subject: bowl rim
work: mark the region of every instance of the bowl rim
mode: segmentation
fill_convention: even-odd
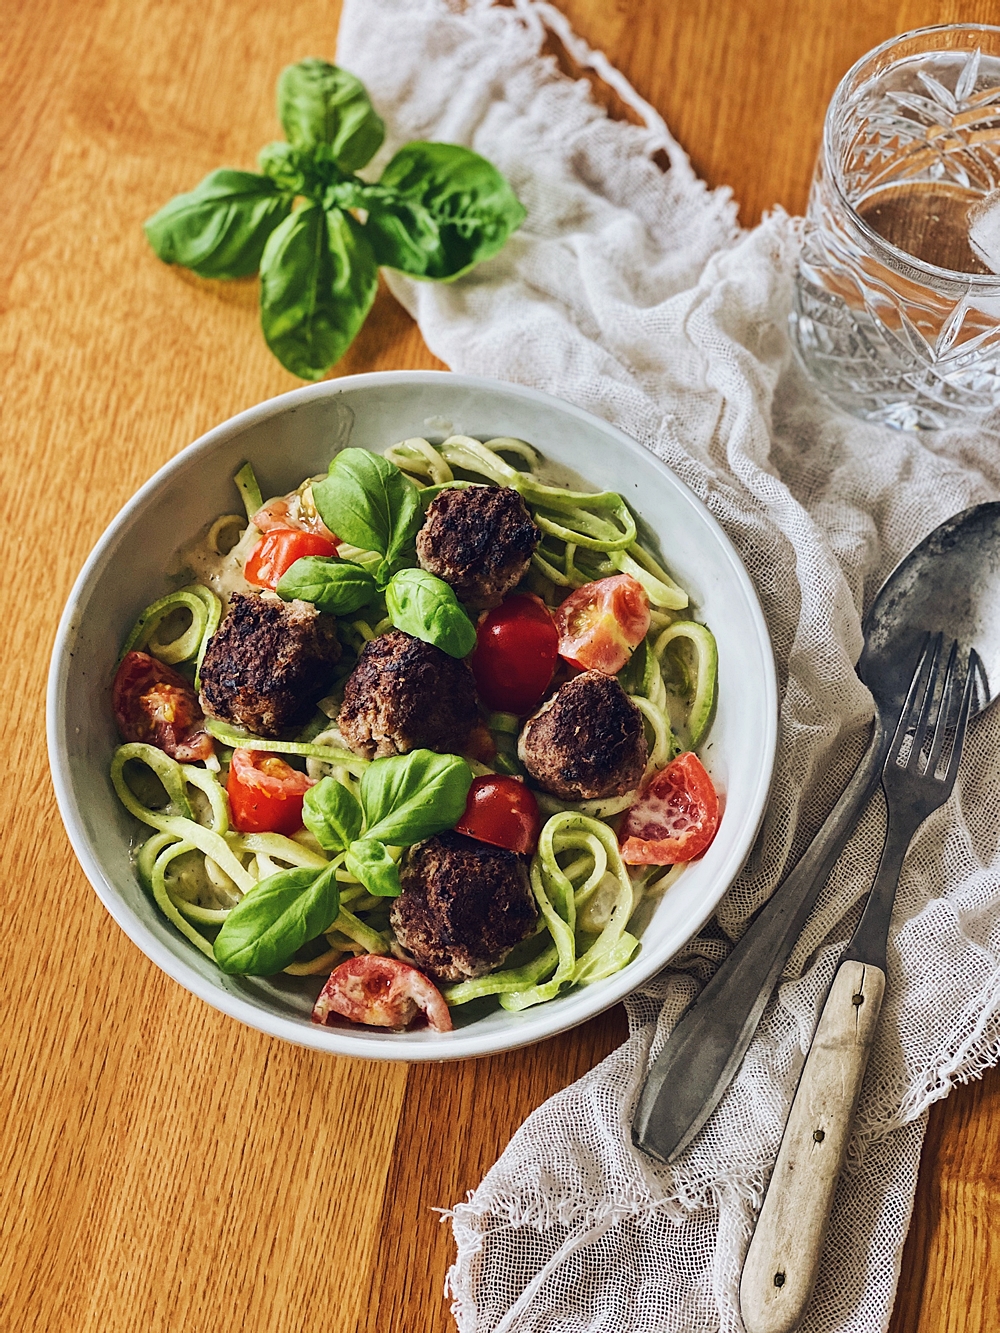
[[[720,893],[710,899],[688,938],[695,936],[715,910],[746,861],[762,823],[773,776],[778,734],[778,693],[773,648],[757,592],[736,549],[714,516],[664,461],[608,421],[554,395],[527,386],[447,371],[398,370],[367,372],[297,388],[250,406],[205,432],[166,462],[130,497],[101,534],[75,580],[56,630],[46,688],[46,735],[50,770],[58,808],[74,853],[102,904],[127,937],[159,968],[188,991],[221,1012],[267,1035],[328,1053],[380,1060],[445,1061],[489,1055],[530,1045],[570,1029],[607,1010],[656,975],[677,952],[676,948],[661,959],[653,948],[618,973],[569,997],[581,1003],[550,1010],[541,1005],[530,1028],[476,1035],[475,1028],[457,1029],[442,1042],[412,1039],[387,1042],[358,1031],[307,1024],[265,1010],[220,987],[214,987],[160,942],[131,911],[93,853],[72,787],[65,710],[66,683],[71,669],[70,632],[95,574],[99,572],[133,515],[163,484],[224,441],[314,398],[333,397],[347,389],[362,390],[393,384],[443,383],[487,394],[503,394],[548,407],[606,431],[626,453],[651,462],[686,505],[713,531],[755,624],[767,706],[760,739],[761,760],[748,807],[756,812],[717,870]]]

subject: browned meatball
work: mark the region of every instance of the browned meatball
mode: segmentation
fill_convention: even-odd
[[[527,572],[532,554],[541,536],[520,495],[512,488],[475,485],[462,489],[445,489],[430,504],[424,524],[415,539],[420,566],[451,585],[460,601],[475,610],[495,608]]]
[[[589,670],[567,682],[526,723],[519,738],[518,753],[527,770],[541,787],[564,800],[575,801],[621,796],[639,785],[648,757],[642,714],[614,677]]]
[[[342,735],[353,751],[370,759],[405,753],[421,747],[448,753],[464,753],[478,718],[473,677],[466,663],[400,630],[391,630],[367,643],[346,683],[338,724]]]
[[[328,690],[341,650],[333,618],[318,612],[314,605],[296,599],[287,603],[273,595],[233,593],[225,618],[210,642],[201,669],[201,704],[206,714],[264,737],[278,738],[287,729],[303,725],[311,715],[318,699]]]
[[[392,905],[390,920],[397,939],[422,969],[441,981],[458,981],[481,976],[500,966],[514,946],[531,934],[538,916],[529,881],[526,858],[505,849],[494,847],[451,830],[433,837],[410,851],[401,874],[402,892]]]

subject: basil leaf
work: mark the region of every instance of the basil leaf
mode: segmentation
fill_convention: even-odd
[[[223,168],[209,174],[192,192],[178,195],[145,222],[144,229],[151,246],[162,261],[188,268],[206,278],[235,278],[256,273],[268,238],[291,211],[292,196],[281,191],[270,177]]]
[[[357,565],[334,557],[305,556],[295,561],[280,579],[276,588],[278,595],[286,600],[299,599],[312,603],[322,612],[338,616],[351,614],[370,602],[377,594],[375,581],[371,574]]]
[[[279,78],[277,93],[278,115],[290,143],[297,148],[312,149],[320,145],[329,145],[331,158],[342,172],[354,172],[367,163],[379,148],[384,138],[384,124],[374,110],[363,85],[354,75],[323,60],[311,58],[285,68]]]
[[[365,191],[364,207],[369,211],[365,228],[379,265],[395,268],[414,277],[439,280],[455,278],[497,253],[527,214],[503,175],[490,162],[463,146],[415,141],[403,147],[390,161],[377,185]]]
[[[339,894],[335,863],[325,870],[302,868],[284,870],[261,881],[237,905],[226,919],[214,943],[214,956],[222,971],[229,974],[269,976],[290,964],[298,948],[331,927],[339,912]]]
[[[377,267],[361,226],[337,209],[326,214],[318,204],[309,202],[292,213],[269,237],[261,261],[261,323],[269,347],[287,369],[305,379],[318,380],[346,351],[364,322],[377,288]]]
[[[375,551],[384,557],[376,577],[382,576],[384,566],[394,564],[410,552],[422,520],[418,489],[396,466],[380,456],[359,448],[347,448],[336,455],[331,464],[328,477],[313,485],[314,502],[325,524],[343,540],[366,551]]]
[[[476,645],[476,628],[458,601],[454,591],[446,582],[425,570],[413,568],[401,570],[393,576],[385,591],[387,612],[395,627],[437,647],[455,658],[465,658]]]
[[[410,845],[454,825],[463,813],[472,779],[472,772],[467,762],[458,756],[440,754],[420,748],[405,755],[374,760],[366,769],[361,780],[360,795],[367,822],[366,837],[394,845]]]
[[[325,851],[342,852],[360,835],[363,823],[363,817],[361,805],[350,790],[341,783],[330,777],[326,777],[307,791],[303,804],[303,822]]]
[[[382,842],[366,838],[352,843],[345,862],[347,869],[356,876],[370,893],[377,896],[398,897],[401,891],[398,869]]]

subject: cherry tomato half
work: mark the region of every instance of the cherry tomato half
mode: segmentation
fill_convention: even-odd
[[[558,635],[552,616],[540,598],[532,594],[513,594],[484,617],[477,630],[477,644],[470,663],[480,697],[489,708],[522,716],[532,711],[542,698],[550,683],[558,660]]]
[[[584,670],[597,670],[608,675],[615,675],[623,668],[649,629],[650,613],[648,597],[642,585],[629,575],[620,574],[586,584],[569,595],[554,614],[559,636],[559,654],[571,665]]]
[[[250,553],[244,568],[244,576],[250,584],[274,590],[282,576],[298,559],[308,556],[336,556],[337,544],[325,537],[296,529],[284,528],[272,528],[263,536]]]
[[[132,650],[121,662],[113,682],[113,706],[118,726],[125,741],[151,744],[182,762],[207,759],[215,752],[212,738],[201,726],[204,716],[193,688],[179,673],[149,654]]]
[[[357,1023],[400,1029],[407,1027],[419,1012],[423,1012],[430,1028],[438,1032],[451,1031],[453,1026],[447,1004],[437,987],[415,967],[398,959],[372,954],[358,956],[341,963],[330,975],[317,1000],[311,1016],[314,1022],[330,1026],[331,1015],[339,1015]]]
[[[629,864],[669,865],[692,860],[706,850],[715,836],[720,820],[719,801],[712,780],[694,753],[689,751],[681,754],[655,776],[628,812],[620,832],[622,859]]]
[[[469,792],[465,811],[455,826],[457,831],[489,844],[520,853],[531,854],[536,849],[541,828],[541,816],[535,796],[523,783],[514,777],[486,775],[474,779]]]
[[[265,752],[236,749],[231,760],[227,785],[232,823],[236,830],[243,832],[272,832],[290,835],[302,826],[303,797],[314,782],[304,774],[294,769],[278,756]]]

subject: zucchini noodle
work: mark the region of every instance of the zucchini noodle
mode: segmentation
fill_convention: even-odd
[[[205,539],[206,544],[211,552],[219,556],[227,555],[237,544],[247,527],[247,520],[241,515],[229,514],[221,516],[213,522]],[[223,535],[235,530],[235,536],[232,542],[222,543]]]
[[[639,942],[625,930],[634,908],[633,885],[620,855],[616,835],[608,825],[590,816],[565,811],[552,816],[543,827],[531,870],[531,884],[540,912],[553,941],[553,948],[545,952],[556,970],[546,980],[544,970],[534,984],[521,989],[505,988],[500,997],[501,1006],[514,1012],[554,998],[565,984],[585,985],[616,972],[631,959]],[[593,941],[577,929],[577,911],[585,906],[609,872],[616,884],[615,902],[604,927]],[[450,1004],[461,1003],[475,996],[450,988],[446,996]],[[569,852],[580,853],[565,868],[558,859]]]
[[[156,600],[143,611],[127,637],[119,657],[119,662],[131,651],[145,651],[162,662],[171,666],[194,660],[196,664],[195,684],[197,689],[201,665],[208,642],[217,629],[221,616],[221,601],[212,591],[200,584],[192,584]],[[190,614],[190,624],[169,640],[159,638],[161,628],[169,618],[184,610]]]
[[[205,729],[215,738],[230,747],[319,759],[332,764],[342,765],[359,777],[368,765],[368,761],[343,748],[307,742],[285,741],[259,737],[238,730],[214,718],[205,718]]]
[[[716,695],[718,655],[715,639],[707,627],[692,621],[677,621],[662,632],[655,641],[653,656],[659,665],[670,646],[686,641],[693,647],[695,662],[693,683],[687,676],[682,665],[684,693],[689,694],[691,699],[687,712],[687,747],[692,749],[697,746],[708,730]]]

